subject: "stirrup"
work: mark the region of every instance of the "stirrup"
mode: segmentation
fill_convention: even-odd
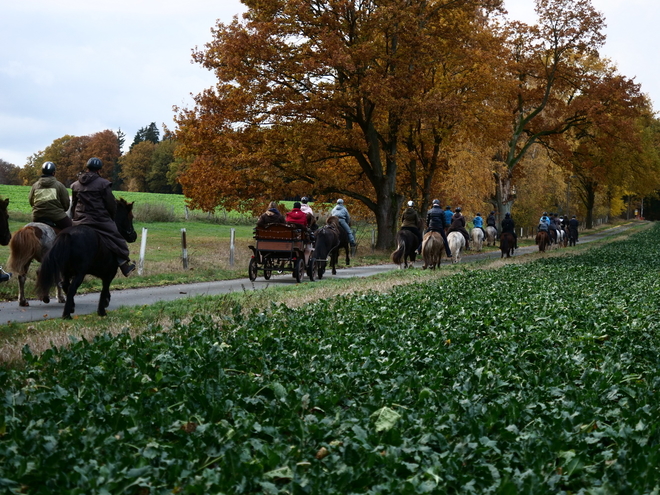
[[[12,273],[8,272],[6,272],[0,265],[0,282],[5,282],[11,279],[12,275]]]

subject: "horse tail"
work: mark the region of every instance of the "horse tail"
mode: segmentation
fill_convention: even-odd
[[[10,250],[10,254],[8,260],[8,271],[24,276],[27,272],[26,267],[31,260],[40,258],[42,248],[40,239],[37,236],[33,227],[28,226],[17,231],[12,237],[9,244]]]
[[[41,299],[48,296],[50,289],[60,280],[60,276],[63,267],[69,257],[71,250],[71,237],[69,233],[61,233],[56,239],[51,248],[45,255],[38,273],[36,284],[36,289],[37,297]]]
[[[392,253],[391,258],[393,263],[399,265],[403,262],[406,250],[405,239],[401,236],[397,236],[398,246],[396,250]]]

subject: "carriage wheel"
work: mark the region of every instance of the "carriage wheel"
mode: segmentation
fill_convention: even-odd
[[[257,270],[258,270],[256,258],[250,258],[248,273],[250,281],[255,281],[257,277]]]
[[[316,260],[315,258],[310,258],[308,265],[307,272],[308,275],[310,279],[310,281],[314,281],[315,280],[317,267]]]
[[[303,275],[303,266],[304,262],[301,258],[297,258],[294,263],[294,267],[293,272],[295,278],[298,283],[300,283],[302,279]]]

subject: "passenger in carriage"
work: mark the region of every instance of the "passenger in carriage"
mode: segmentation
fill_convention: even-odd
[[[257,222],[257,228],[263,228],[272,224],[285,224],[285,219],[278,209],[277,206],[277,202],[271,201],[265,213],[261,214]]]
[[[308,205],[309,199],[309,198],[305,196],[301,198],[301,204],[300,208],[303,213],[314,215],[312,208]]]
[[[306,231],[308,227],[308,222],[307,215],[301,209],[301,202],[294,202],[292,210],[286,214],[286,223],[300,225]]]

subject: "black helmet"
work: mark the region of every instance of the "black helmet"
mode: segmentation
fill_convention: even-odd
[[[45,175],[53,176],[54,175],[56,171],[56,167],[54,163],[50,161],[46,161],[42,166],[42,174]]]
[[[495,211],[491,211],[490,214],[493,215],[495,214]]]
[[[543,216],[547,216],[549,214],[547,212],[543,212]]]
[[[461,207],[457,207],[455,211],[457,212],[461,212],[462,211]]]
[[[102,162],[99,158],[93,157],[88,160],[87,165],[86,165],[89,170],[98,170],[102,168]]]
[[[440,206],[440,201],[438,199],[434,199],[432,202],[432,205],[436,206],[434,205]]]
[[[448,204],[445,208],[447,210],[451,210],[451,208]]]
[[[307,204],[309,200],[306,196],[305,196],[301,198],[301,202],[304,204]]]
[[[508,211],[505,215],[505,217],[509,218],[511,217],[511,213],[509,212]]]
[[[476,216],[481,216],[481,213],[477,212],[479,213],[476,213]]]

